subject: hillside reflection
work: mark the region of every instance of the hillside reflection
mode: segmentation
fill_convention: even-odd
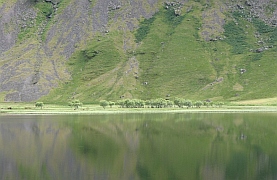
[[[185,114],[125,114],[93,115],[27,116],[0,116],[0,179],[185,179],[277,179],[277,142],[275,141],[277,124],[276,120],[277,114],[273,113],[260,114],[246,113],[238,114],[226,113],[189,113]]]

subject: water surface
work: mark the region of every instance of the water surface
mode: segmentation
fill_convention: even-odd
[[[83,179],[205,179],[277,179],[277,113],[166,113],[144,114],[135,114],[82,115],[48,115],[0,116],[0,179]]]

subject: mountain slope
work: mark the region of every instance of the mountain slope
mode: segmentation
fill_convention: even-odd
[[[275,16],[276,9],[276,3],[269,1],[239,1],[217,0],[207,1],[203,0],[166,2],[159,0],[144,1],[128,0],[115,1],[59,0],[48,2],[41,0],[16,0],[12,1],[0,1],[0,25],[1,40],[0,51],[0,100],[5,101],[34,101],[40,98],[44,101],[59,102],[68,102],[73,98],[77,98],[85,102],[95,102],[101,99],[117,100],[121,97],[147,99],[161,97],[166,98],[183,97],[192,99],[235,100],[275,97],[277,95],[275,82],[277,78],[275,70],[275,64],[277,32]]]

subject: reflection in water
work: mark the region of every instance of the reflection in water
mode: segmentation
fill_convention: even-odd
[[[218,179],[277,179],[277,142],[275,142],[277,125],[275,121],[277,114],[272,113],[262,114],[203,113],[167,114],[124,114],[94,115],[26,116],[0,116],[0,179],[137,179]]]

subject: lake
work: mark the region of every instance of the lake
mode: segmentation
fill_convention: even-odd
[[[124,180],[141,179],[173,179],[186,179],[190,180],[197,179],[210,180],[233,179],[258,179],[277,179],[277,113],[153,113],[140,113],[136,114],[129,113],[123,114],[65,115],[0,115],[0,179],[24,179],[28,180],[37,179],[59,179],[64,180],[89,179],[120,179]]]

